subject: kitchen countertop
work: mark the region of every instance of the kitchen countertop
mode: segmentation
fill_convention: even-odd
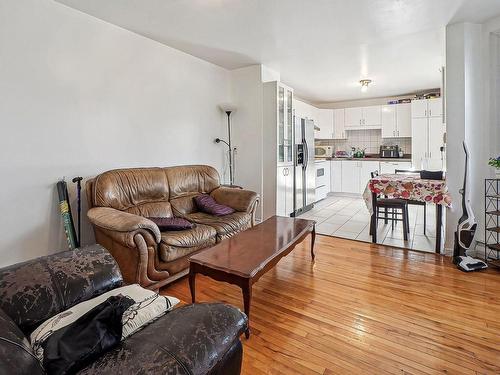
[[[362,158],[345,158],[323,157],[316,157],[316,160],[320,160],[343,161],[341,160],[348,161],[352,161],[350,160],[359,161],[373,161],[394,162],[410,162],[412,161],[411,156],[411,154],[406,154],[401,158],[381,158],[377,156],[373,157],[374,156],[370,156]]]

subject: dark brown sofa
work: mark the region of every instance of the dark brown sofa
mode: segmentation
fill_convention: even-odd
[[[27,337],[39,325],[51,317],[79,303],[121,286],[123,282],[117,263],[105,249],[98,245],[60,253],[17,264],[0,269],[0,374],[20,374],[41,375],[46,373],[34,354]],[[79,374],[135,374],[236,375],[240,373],[242,358],[242,348],[240,337],[247,327],[247,317],[236,308],[222,303],[204,303],[184,306],[175,309],[126,339],[79,372]]]
[[[137,283],[149,289],[156,289],[187,274],[188,270],[188,258],[195,253],[254,225],[255,213],[259,200],[258,195],[254,192],[241,189],[222,187],[216,170],[210,166],[196,165],[162,168],[138,168],[113,170],[105,172],[86,182],[89,206],[88,217],[93,225],[97,242],[109,250],[118,263],[126,283]],[[216,201],[231,207],[237,211],[233,214],[220,217],[209,215],[198,211],[193,198],[203,192],[212,195]],[[159,227],[146,217],[173,217],[183,217],[197,224],[192,230],[160,232]]]

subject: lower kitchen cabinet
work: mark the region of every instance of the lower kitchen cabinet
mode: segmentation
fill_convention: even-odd
[[[293,211],[294,196],[293,187],[294,174],[293,173],[293,165],[291,166],[279,166],[277,169],[277,192],[276,211],[276,215],[283,216],[289,216]]]
[[[332,161],[334,160],[330,161],[330,191],[333,192],[342,192],[342,162],[340,161]]]
[[[380,167],[379,161],[368,161],[344,160],[340,162],[332,162],[332,189],[335,184],[337,189],[340,183],[340,192],[347,193],[362,194],[366,187],[371,176],[371,172],[378,171]],[[341,181],[334,181],[335,179],[334,174],[341,177]],[[340,164],[340,167],[336,165],[334,164]]]

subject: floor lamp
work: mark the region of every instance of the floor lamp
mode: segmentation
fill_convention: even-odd
[[[233,161],[234,153],[234,149],[232,148],[231,137],[231,113],[236,112],[236,108],[233,104],[227,103],[218,105],[220,110],[226,113],[227,117],[228,135],[228,142],[216,137],[215,141],[217,143],[223,142],[228,146],[229,152],[229,168],[230,182],[230,186],[234,186],[234,165]]]

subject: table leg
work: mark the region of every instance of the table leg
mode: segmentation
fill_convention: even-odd
[[[189,283],[191,295],[192,301],[192,303],[195,303],[195,285],[196,273],[191,269],[190,268],[189,277]]]
[[[242,290],[244,303],[244,311],[247,316],[248,320],[248,327],[246,331],[245,332],[245,336],[247,340],[250,336],[250,310],[252,291],[252,286],[249,281],[247,285],[242,286]]]
[[[376,204],[377,196],[375,193],[372,193],[372,209],[373,211],[371,219],[371,228],[372,242],[375,243],[377,242],[377,217],[376,219],[377,213],[377,208]]]
[[[314,247],[316,234],[315,228],[315,225],[313,225],[313,228],[311,234],[311,255],[313,262],[315,259]]]
[[[440,254],[441,250],[442,232],[442,208],[443,208],[441,204],[436,204],[436,237],[435,252]]]

